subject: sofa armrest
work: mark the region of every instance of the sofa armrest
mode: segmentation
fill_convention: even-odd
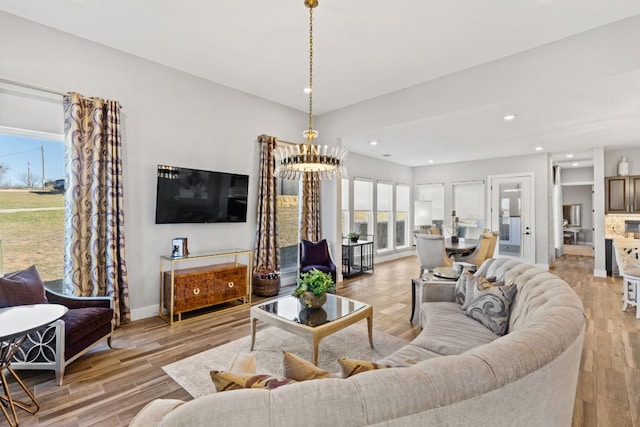
[[[64,295],[60,294],[49,289],[45,289],[47,299],[50,303],[63,305],[70,309],[93,307],[113,308],[113,299],[110,297],[79,297]]]

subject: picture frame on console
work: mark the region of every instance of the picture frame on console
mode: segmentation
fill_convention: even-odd
[[[189,253],[187,243],[188,241],[186,237],[178,237],[172,239],[172,245],[171,258],[179,258],[187,256]]]

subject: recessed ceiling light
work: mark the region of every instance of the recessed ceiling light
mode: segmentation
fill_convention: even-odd
[[[544,148],[540,146],[536,146],[538,147],[535,147],[535,151],[542,151],[543,149]]]
[[[574,156],[574,154],[567,154],[566,157],[569,158],[573,158]]]
[[[577,162],[573,162],[572,165],[574,167],[576,167],[580,164]]]
[[[308,87],[305,87],[304,89],[304,93],[307,94],[311,93],[312,89]]]
[[[517,116],[514,114],[508,114],[503,117],[503,119],[506,121],[510,121],[514,120]]]
[[[382,154],[382,157],[391,157],[391,154]]]
[[[430,164],[434,163],[434,160],[430,159],[431,160],[428,160],[429,165]]]
[[[371,140],[370,145],[375,146],[379,143],[376,141],[372,141]]]

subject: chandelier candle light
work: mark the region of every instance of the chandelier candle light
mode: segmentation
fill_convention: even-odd
[[[290,146],[279,146],[274,150],[275,164],[274,176],[289,179],[299,179],[307,173],[314,174],[321,179],[331,179],[346,176],[346,169],[345,164],[348,152],[343,147],[330,147],[326,145],[318,145],[314,143],[319,133],[313,127],[312,119],[313,91],[313,10],[318,4],[318,0],[305,0],[304,5],[309,8],[309,86],[307,91],[309,99],[308,129],[303,132],[306,144],[294,144]]]

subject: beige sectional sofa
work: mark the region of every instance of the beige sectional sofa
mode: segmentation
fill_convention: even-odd
[[[300,382],[271,390],[246,389],[213,394],[184,403],[177,400],[156,400],[147,405],[132,422],[131,426],[186,426],[213,425],[236,426],[261,425],[275,426],[326,425],[331,427],[369,425],[402,426],[427,425],[569,426],[571,422],[585,328],[584,310],[581,301],[568,284],[549,272],[508,259],[495,259],[483,264],[477,274],[516,284],[518,290],[511,308],[508,333],[499,337],[474,320],[467,317],[454,300],[453,284],[429,294],[428,290],[420,313],[423,330],[415,340],[383,361],[401,367],[369,371],[344,379],[324,379]]]

